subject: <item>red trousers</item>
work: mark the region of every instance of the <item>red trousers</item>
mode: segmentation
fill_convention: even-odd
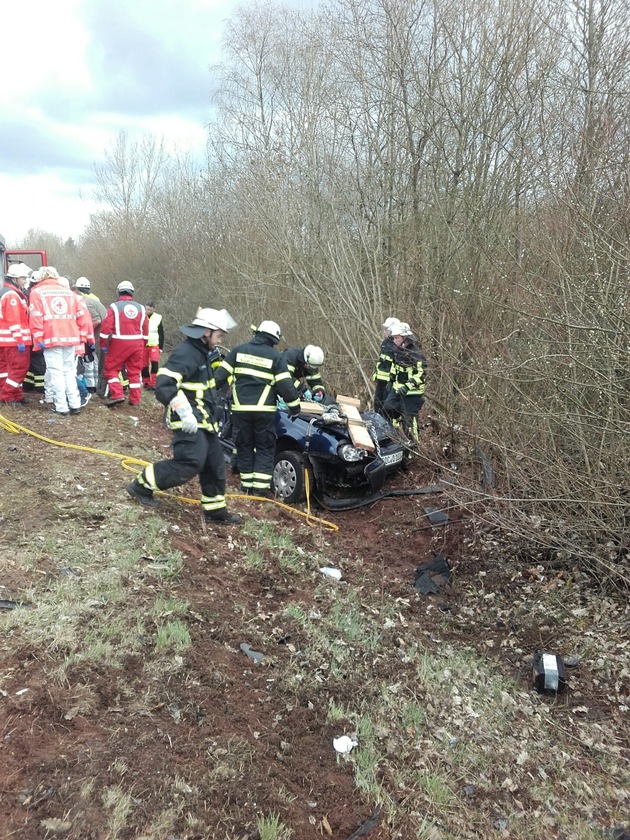
[[[141,339],[126,340],[122,339],[111,339],[104,361],[103,373],[108,385],[110,398],[117,399],[124,397],[123,387],[119,379],[119,375],[123,367],[126,369],[129,386],[129,403],[135,405],[140,404],[142,387],[141,375],[144,359],[145,342]]]
[[[23,401],[22,384],[29,368],[30,362],[31,346],[26,346],[25,351],[20,353],[15,345],[0,345],[0,401]]]
[[[142,374],[143,376],[143,386],[150,388],[155,388],[156,382],[156,376],[159,365],[160,355],[160,348],[157,346],[146,346],[144,349],[144,362]]]

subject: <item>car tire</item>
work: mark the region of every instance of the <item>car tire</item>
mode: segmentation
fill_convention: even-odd
[[[305,500],[305,469],[303,456],[298,452],[287,450],[276,455],[272,481],[274,491],[280,500],[289,504],[296,504]]]

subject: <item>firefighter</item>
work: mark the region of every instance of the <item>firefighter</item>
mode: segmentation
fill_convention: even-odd
[[[81,402],[76,380],[76,346],[84,344],[91,332],[91,324],[87,320],[84,310],[79,307],[76,295],[63,285],[56,269],[50,266],[44,266],[34,275],[35,285],[31,287],[29,298],[29,321],[34,345],[43,351],[46,367],[46,373],[56,413],[61,415],[78,414],[81,408]]]
[[[424,403],[426,367],[427,363],[415,340],[408,324],[400,323],[390,326],[389,330],[394,346],[390,376],[391,387],[383,403],[383,414],[389,419],[395,422],[401,421],[403,432],[417,442],[419,438],[418,415]]]
[[[164,366],[157,373],[155,395],[160,402],[167,407],[167,421],[173,432],[172,446],[174,459],[161,461],[145,468],[127,488],[127,492],[143,505],[154,506],[158,504],[153,492],[178,486],[199,475],[202,495],[201,500],[205,520],[211,523],[238,524],[241,520],[240,515],[229,513],[225,500],[226,478],[225,462],[218,434],[212,390],[215,384],[213,376],[212,362],[218,353],[217,347],[227,332],[236,325],[228,312],[201,307],[192,323],[179,329],[187,337],[174,350]]]
[[[276,439],[275,420],[277,398],[281,397],[287,405],[291,418],[300,414],[299,397],[282,354],[275,348],[281,337],[281,329],[276,322],[265,320],[259,325],[251,339],[228,352],[215,373],[216,384],[219,389],[228,378],[232,376],[232,419],[238,469],[241,480],[241,490],[246,494],[269,496],[274,465]]]
[[[101,353],[105,355],[104,374],[109,390],[109,398],[105,403],[110,408],[124,402],[123,386],[119,375],[125,367],[129,384],[129,404],[134,405],[140,404],[142,387],[141,374],[144,361],[144,350],[148,336],[148,321],[145,307],[133,300],[135,289],[130,281],[122,281],[117,285],[118,300],[109,305],[105,319],[101,325],[100,338]]]
[[[318,402],[323,402],[326,395],[321,376],[320,368],[324,361],[324,352],[319,346],[308,345],[302,348],[289,348],[284,350],[282,354],[292,377],[297,391],[307,400],[312,399]]]
[[[26,285],[31,269],[23,263],[10,265],[6,274],[3,286],[0,290],[0,402],[7,404],[24,404],[22,385],[29,368],[32,342],[28,316],[28,300],[26,292]]]
[[[388,317],[382,325],[382,341],[375,371],[372,378],[376,382],[374,398],[374,411],[382,413],[384,404],[387,394],[390,389],[390,376],[393,360],[393,353],[395,349],[395,345],[392,339],[390,332],[391,327],[400,323],[399,319],[392,317]]]
[[[87,277],[81,276],[74,283],[74,291],[83,298],[91,317],[97,351],[90,351],[87,346],[82,357],[83,371],[87,388],[90,393],[96,393],[100,371],[102,367],[100,351],[100,327],[107,314],[107,310],[98,297],[91,290],[91,283]]]
[[[143,386],[148,389],[155,389],[157,371],[159,367],[160,354],[164,346],[164,333],[162,315],[156,312],[155,307],[155,302],[149,302],[145,305],[148,318],[148,337],[144,353],[144,361],[142,373]]]

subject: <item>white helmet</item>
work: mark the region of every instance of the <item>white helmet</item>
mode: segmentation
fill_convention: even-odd
[[[304,362],[310,367],[320,367],[324,362],[324,352],[320,347],[312,345],[308,345],[303,349]]]
[[[403,322],[399,322],[393,325],[389,328],[389,332],[391,336],[411,337],[413,333],[408,323]]]
[[[181,327],[181,332],[189,337],[196,338],[201,338],[207,329],[214,330],[219,330],[227,332],[235,327],[236,323],[226,309],[218,310],[211,308],[199,308],[192,323]]]
[[[6,277],[14,279],[21,278],[25,278],[30,275],[32,270],[25,264],[22,262],[18,263],[12,263],[7,270]]]
[[[117,292],[120,293],[124,292],[131,293],[135,293],[135,289],[133,285],[130,281],[125,280],[119,283],[117,287]]]
[[[261,322],[256,331],[256,332],[265,334],[274,339],[274,343],[278,342],[282,336],[281,328],[277,323],[269,320],[266,320]]]
[[[385,319],[382,325],[382,329],[390,330],[393,325],[400,323],[399,319],[395,317],[389,317]]]
[[[69,289],[70,287],[70,283],[68,279],[64,276],[60,276],[59,278],[59,282],[64,288]]]
[[[86,276],[81,276],[75,281],[74,288],[79,290],[83,290],[90,291],[91,285],[89,280]]]

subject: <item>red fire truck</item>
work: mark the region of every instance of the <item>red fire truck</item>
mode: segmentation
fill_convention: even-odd
[[[7,249],[4,238],[0,235],[0,265],[2,269],[2,274],[5,275],[11,263],[22,262],[29,266],[32,270],[36,270],[47,264],[47,252],[43,250],[11,249]]]

